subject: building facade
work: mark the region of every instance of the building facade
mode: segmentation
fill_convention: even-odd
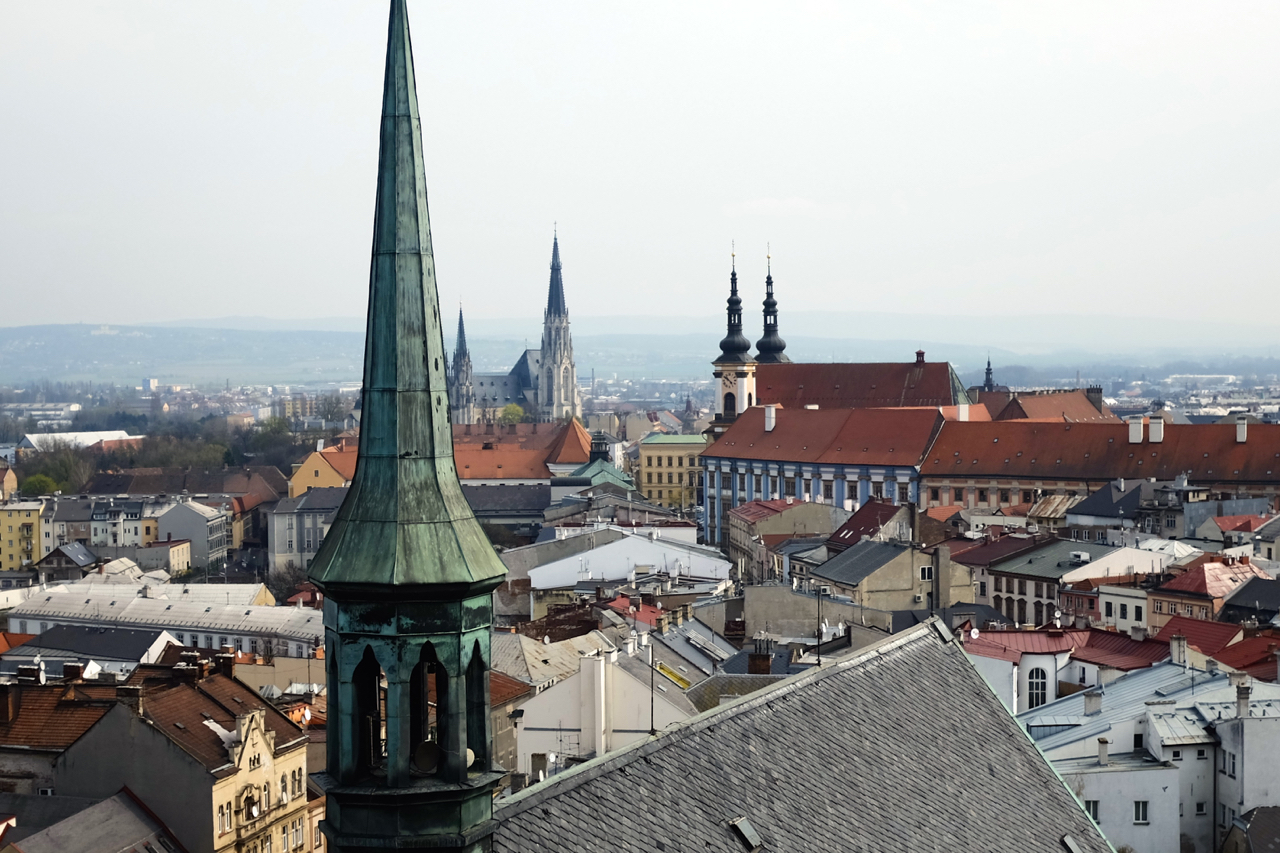
[[[702,483],[701,453],[707,448],[707,439],[700,435],[672,435],[653,433],[640,440],[638,464],[634,473],[637,489],[650,501],[660,506],[680,509],[696,506],[699,501]]]
[[[11,571],[27,569],[43,556],[41,548],[41,517],[46,503],[42,500],[0,504],[0,570]]]

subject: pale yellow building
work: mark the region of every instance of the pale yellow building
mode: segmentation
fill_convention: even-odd
[[[0,570],[21,570],[28,568],[44,555],[40,547],[41,537],[41,516],[45,502],[37,500],[0,505]]]
[[[11,467],[4,461],[0,459],[0,501],[7,501],[17,492],[17,478],[15,473]]]
[[[708,445],[707,437],[700,435],[670,435],[653,433],[642,439],[638,447],[638,458],[634,474],[637,489],[649,500],[664,507],[686,508],[697,504],[702,474],[700,455]]]
[[[289,481],[289,497],[293,498],[305,493],[313,488],[342,487],[349,486],[354,474],[358,447],[353,443],[345,443],[312,452],[301,462],[295,465]]]

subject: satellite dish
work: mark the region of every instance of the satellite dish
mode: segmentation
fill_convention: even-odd
[[[1054,614],[1054,618],[1056,619],[1061,618],[1062,614],[1061,610],[1055,609]]]
[[[969,634],[971,639],[975,640],[979,638],[980,632],[978,628],[975,627],[970,630]]]
[[[549,636],[550,635],[544,635],[543,642],[544,645],[549,645],[551,644],[551,640]]]
[[[256,802],[251,807],[250,811],[253,817],[257,818],[259,814],[259,808]]]
[[[474,751],[469,748],[466,750],[467,767],[469,767],[475,763],[476,757]]]
[[[308,707],[308,709],[304,709],[303,718],[304,722],[309,722],[312,716],[310,711]]]

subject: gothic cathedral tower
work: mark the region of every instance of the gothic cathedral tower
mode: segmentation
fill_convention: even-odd
[[[326,772],[314,776],[327,798],[323,830],[334,853],[410,848],[476,853],[487,849],[492,827],[492,796],[501,774],[493,762],[488,683],[493,590],[506,574],[462,494],[453,458],[444,348],[428,215],[420,121],[405,0],[392,0],[384,83],[358,461],[350,490],[310,569],[310,577],[323,591],[329,729]]]
[[[550,281],[541,348],[541,373],[538,394],[543,419],[559,420],[580,415],[580,406],[569,321],[565,299],[557,235],[553,240]]]
[[[466,340],[463,312],[460,306],[458,318],[458,328],[454,355],[451,363],[447,380],[451,419],[453,424],[470,424],[475,422],[477,416],[472,364]]]

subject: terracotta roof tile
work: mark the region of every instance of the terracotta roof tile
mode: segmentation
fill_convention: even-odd
[[[490,694],[490,703],[494,706],[501,705],[527,693],[532,690],[532,686],[496,670],[491,670],[489,674]]]
[[[344,442],[342,445],[326,448],[320,451],[323,459],[346,481],[354,480],[358,451],[357,447]]]
[[[1243,635],[1240,626],[1227,623],[1193,619],[1183,616],[1174,616],[1160,629],[1155,638],[1169,643],[1176,634],[1186,637],[1189,645],[1195,647],[1204,654],[1215,657],[1224,649],[1239,639]]]
[[[68,684],[25,684],[13,683],[0,688],[17,692],[18,706],[16,716],[10,722],[0,722],[0,747],[22,747],[31,749],[60,751],[65,749],[78,739],[116,704],[116,687],[84,683]]]
[[[1048,422],[1084,423],[1088,422],[1120,424],[1121,420],[1105,407],[1100,411],[1090,402],[1085,392],[1078,389],[1068,391],[1034,394],[1019,394],[1010,399],[993,420],[999,421],[1014,420],[1036,420]]]
[[[1211,598],[1224,598],[1232,591],[1253,577],[1270,578],[1265,571],[1254,565],[1237,563],[1229,566],[1219,562],[1208,562],[1190,569],[1159,587],[1160,592],[1174,592],[1191,593]]]
[[[777,409],[775,429],[765,432],[765,411],[763,407],[755,407],[742,414],[702,456],[707,457],[832,464],[918,465],[943,419],[935,409],[925,408],[899,409]]]
[[[1185,472],[1191,480],[1207,483],[1273,482],[1280,477],[1280,424],[1249,425],[1246,442],[1237,442],[1235,426],[1216,424],[1165,424],[1163,442],[1151,443],[1144,432],[1144,442],[1129,444],[1127,424],[1053,424],[1013,420],[988,423],[945,422],[922,467],[923,477],[983,477],[1102,481],[1118,478],[1154,478],[1168,481]]]
[[[811,404],[834,409],[916,406],[948,406],[969,402],[948,363],[906,363],[803,363],[759,364],[756,371],[757,396],[760,404],[775,403],[798,409]]]

